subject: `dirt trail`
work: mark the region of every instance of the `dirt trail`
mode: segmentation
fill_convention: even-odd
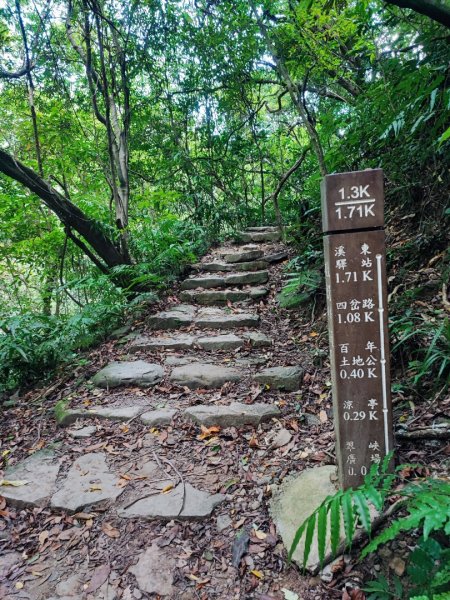
[[[285,562],[286,553],[271,518],[269,507],[274,488],[286,477],[309,467],[334,463],[330,389],[326,371],[320,364],[325,334],[323,321],[317,329],[278,307],[276,299],[287,254],[274,228],[247,231],[238,245],[227,244],[206,256],[167,304],[136,323],[125,337],[109,341],[91,353],[89,366],[81,366],[57,388],[30,393],[5,413],[3,450],[9,450],[5,479],[28,483],[16,487],[2,486],[4,498],[0,507],[3,527],[0,531],[0,598],[32,600],[133,599],[147,598],[284,600],[286,589],[305,599],[330,597],[317,580],[301,576]],[[49,409],[59,398],[65,401],[58,412],[58,424]]]

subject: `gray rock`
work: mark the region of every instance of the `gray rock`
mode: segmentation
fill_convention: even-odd
[[[225,499],[225,495],[219,494],[211,495],[207,492],[201,491],[186,483],[184,491],[181,483],[168,493],[163,493],[145,498],[137,501],[127,508],[121,509],[118,512],[119,516],[126,518],[133,518],[140,517],[148,520],[157,519],[163,519],[168,520],[177,519],[200,520],[210,515],[215,507]]]
[[[180,299],[205,306],[224,306],[229,302],[238,302],[250,299],[250,293],[245,291],[237,290],[210,290],[206,291],[190,290],[185,290],[180,293]]]
[[[247,357],[237,358],[234,362],[238,365],[247,367],[252,366],[260,366],[265,365],[268,359],[266,357],[262,356],[249,356]]]
[[[303,375],[303,369],[298,366],[288,366],[286,367],[273,367],[265,369],[256,374],[254,378],[259,383],[265,385],[269,385],[271,389],[290,391],[296,391],[301,387]]]
[[[184,280],[181,285],[181,290],[192,290],[198,288],[212,288],[221,287],[225,285],[225,281],[224,277],[216,276],[200,276]]]
[[[216,336],[208,337],[204,337],[198,338],[196,343],[204,350],[212,351],[215,350],[231,350],[243,347],[244,345],[244,340],[241,338],[233,334],[224,334]]]
[[[280,229],[276,226],[254,226],[252,227],[248,227],[246,231],[253,232],[276,232]]]
[[[243,249],[240,251],[236,251],[226,252],[223,254],[224,258],[227,263],[235,263],[248,262],[253,261],[259,259],[263,256],[263,251],[258,249]]]
[[[173,557],[163,551],[164,550],[155,543],[154,543],[140,554],[138,562],[127,570],[135,576],[140,590],[148,594],[155,594],[162,597],[167,596],[173,597],[175,590],[173,585],[173,581],[176,563]]]
[[[216,526],[218,531],[221,532],[226,529],[232,524],[232,520],[229,515],[225,514],[226,515],[219,515],[217,518],[217,522]]]
[[[169,425],[172,421],[177,411],[176,409],[158,409],[160,410],[149,411],[142,414],[140,418],[143,423],[151,427],[154,427],[162,425]]]
[[[181,327],[190,325],[194,319],[196,311],[196,307],[188,305],[178,305],[166,311],[163,311],[151,316],[146,320],[150,328],[166,330],[171,329],[177,329]]]
[[[247,332],[243,334],[244,338],[250,341],[251,345],[256,348],[265,347],[271,346],[273,342],[271,338],[264,334],[260,332],[255,331],[253,332]]]
[[[246,243],[257,242],[277,242],[281,240],[281,236],[278,231],[270,232],[253,232],[247,231],[249,232],[243,232],[239,234],[239,238],[240,238],[242,242]]]
[[[178,336],[170,337],[157,337],[139,336],[133,341],[130,347],[130,352],[134,352],[150,350],[163,350],[170,349],[175,350],[188,349],[192,347],[195,339],[194,336],[186,334],[179,334]]]
[[[68,578],[64,580],[59,582],[56,586],[55,590],[58,596],[65,596],[70,597],[77,596],[82,590],[82,586],[85,580],[85,576],[78,573],[75,573]]]
[[[225,285],[243,285],[258,284],[262,284],[267,282],[269,278],[269,274],[267,270],[262,271],[248,272],[240,273],[236,273],[230,274],[225,277]]]
[[[186,365],[196,361],[195,357],[189,356],[168,356],[164,362],[165,366],[175,366]]]
[[[245,327],[256,327],[259,322],[259,317],[260,316],[248,313],[230,313],[216,309],[207,308],[205,309],[200,309],[196,318],[195,323],[197,327],[205,329],[231,329]]]
[[[279,416],[279,409],[275,406],[264,404],[253,404],[251,405],[235,402],[227,406],[219,405],[200,405],[191,407],[185,410],[185,416],[202,425],[208,426],[217,425],[221,427],[240,426],[249,424],[255,426],[262,422],[270,419]]]
[[[288,258],[288,254],[285,250],[280,252],[274,253],[264,256],[264,260],[269,263],[272,264],[284,261]]]
[[[202,305],[211,306],[224,306],[228,304],[228,302],[238,302],[262,298],[268,294],[268,289],[263,287],[253,287],[243,290],[212,290],[202,291],[194,290],[182,291],[180,295],[180,299]]]
[[[92,407],[86,411],[91,417],[121,422],[122,421],[127,421],[136,417],[143,408],[139,406],[105,407]]]
[[[123,326],[112,331],[110,335],[110,339],[114,339],[117,340],[124,337],[125,336],[131,332],[131,328],[132,328],[131,324],[127,324]]]
[[[164,378],[164,369],[159,365],[140,360],[131,362],[113,362],[109,364],[97,373],[92,379],[95,386],[106,388],[113,388],[121,386],[137,385],[143,387],[149,387],[155,385]]]
[[[240,379],[241,373],[234,369],[227,367],[206,363],[192,363],[188,365],[177,367],[173,370],[170,376],[170,381],[181,386],[185,386],[191,389],[206,388],[218,388],[228,382],[234,382]]]
[[[0,495],[4,496],[10,506],[14,506],[19,508],[26,507],[40,507],[45,506],[55,490],[56,482],[60,466],[60,460],[57,460],[53,451],[47,450],[41,450],[32,455],[16,465],[6,470],[3,479],[17,481],[15,480],[27,481],[27,484],[19,487],[7,486],[2,486]]]
[[[208,272],[227,272],[236,271],[240,272],[266,270],[270,264],[264,260],[254,260],[256,261],[251,261],[236,263],[217,262],[205,263],[201,263],[194,265],[196,269]]]
[[[97,426],[87,426],[85,427],[71,430],[68,432],[70,436],[76,439],[79,439],[88,438],[95,434],[97,430]]]
[[[286,549],[290,548],[296,532],[298,528],[322,502],[327,496],[335,494],[337,490],[331,479],[336,476],[336,467],[329,465],[305,470],[300,476],[286,480],[275,492],[270,507],[278,531],[281,536]],[[317,572],[319,568],[319,562],[317,542],[314,536],[310,557],[307,562],[307,569],[313,572]],[[293,556],[293,560],[301,567],[303,563],[304,541],[304,535]],[[327,535],[326,555],[330,549]]]
[[[89,506],[94,506],[100,503],[109,503],[115,501],[124,490],[117,486],[118,478],[108,470],[105,455],[98,453],[89,453],[80,457],[74,462],[61,486],[51,499],[51,508],[64,510],[70,512],[75,512]]]

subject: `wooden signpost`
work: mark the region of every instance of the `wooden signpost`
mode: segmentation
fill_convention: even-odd
[[[389,344],[387,321],[387,295],[385,253],[383,174],[381,169],[327,175],[322,182],[322,206],[328,315],[337,454],[340,483],[343,488],[359,486],[373,463],[378,463],[393,449],[392,412],[390,389]]]

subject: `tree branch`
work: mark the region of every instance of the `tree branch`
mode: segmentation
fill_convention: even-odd
[[[401,8],[407,8],[428,17],[450,29],[450,7],[446,1],[432,0],[383,0],[388,4],[395,5]]]

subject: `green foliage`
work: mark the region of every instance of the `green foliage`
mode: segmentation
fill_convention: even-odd
[[[283,287],[281,292],[278,297],[280,305],[285,308],[294,308],[309,301],[319,290],[323,288],[323,276],[321,272],[317,270],[306,270],[302,272],[289,272],[287,281]]]
[[[289,552],[290,560],[306,530],[303,558],[304,568],[310,553],[315,529],[320,562],[324,560],[327,536],[331,542],[332,554],[336,552],[339,536],[340,523],[343,518],[345,534],[345,543],[347,547],[351,546],[355,529],[359,524],[369,535],[371,530],[370,506],[379,512],[383,510],[387,498],[393,495],[400,497],[408,514],[403,517],[397,518],[365,547],[360,555],[361,559],[373,552],[381,545],[395,538],[402,532],[418,528],[422,530],[424,542],[428,540],[431,533],[441,531],[450,534],[450,484],[444,480],[428,478],[418,482],[408,483],[402,487],[397,487],[402,481],[402,472],[407,465],[399,466],[393,474],[388,469],[392,454],[387,455],[381,465],[374,465],[361,486],[356,489],[339,490],[334,496],[327,497],[311,516],[302,523],[296,533]],[[327,529],[328,517],[330,525]]]

